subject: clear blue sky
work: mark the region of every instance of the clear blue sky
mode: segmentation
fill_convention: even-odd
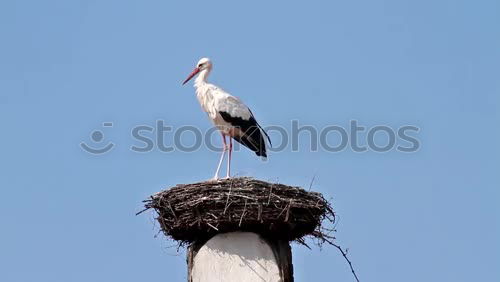
[[[185,255],[163,238],[153,238],[158,230],[150,214],[135,216],[143,200],[153,193],[176,184],[203,180],[211,177],[219,155],[205,148],[193,153],[131,152],[130,128],[140,124],[153,125],[158,118],[173,126],[191,124],[205,130],[211,126],[197,103],[192,86],[179,85],[201,56],[210,56],[215,63],[211,80],[248,103],[262,124],[289,127],[292,119],[318,127],[334,124],[345,126],[353,119],[365,126],[385,124],[395,128],[409,124],[419,127],[420,150],[415,153],[387,152],[309,152],[305,133],[298,153],[289,148],[269,155],[269,162],[262,162],[246,149],[234,155],[234,173],[307,187],[315,174],[314,189],[332,198],[339,217],[337,241],[347,248],[362,281],[500,281],[500,178],[499,174],[500,38],[500,1],[311,1],[299,3],[255,0],[246,4],[214,1],[93,1],[2,1],[0,2],[0,184],[0,280],[5,282],[50,281],[186,281]],[[310,249],[293,245],[296,281],[354,281],[346,265],[334,248]],[[95,130],[104,132],[104,143],[113,142],[117,145],[107,154],[96,156],[83,152],[79,145],[82,141],[92,144],[89,134]],[[102,122],[114,122],[113,128],[102,128]]]

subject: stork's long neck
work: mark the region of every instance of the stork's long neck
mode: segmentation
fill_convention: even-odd
[[[195,80],[194,86],[197,88],[202,86],[206,84],[207,82],[207,77],[209,76],[210,72],[210,68],[208,68],[203,70],[202,70],[198,75]]]
[[[208,105],[210,105],[213,98],[210,91],[206,91],[209,89],[208,85],[207,78],[210,72],[210,68],[209,68],[202,70],[198,75],[195,80],[194,86],[196,90],[196,95],[199,102],[204,111],[210,114],[211,110],[214,110]]]

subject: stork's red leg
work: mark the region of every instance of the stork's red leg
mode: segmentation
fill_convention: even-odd
[[[231,172],[230,174],[231,169],[231,165],[232,151],[233,146],[232,143],[232,139],[230,136],[229,140],[228,157],[227,171],[227,175],[226,178],[230,178]]]
[[[227,147],[226,142],[225,135],[221,133],[222,138],[223,142],[223,150],[221,156],[221,157],[218,164],[217,169],[213,178],[213,180],[215,180],[219,179],[219,171],[223,161]]]

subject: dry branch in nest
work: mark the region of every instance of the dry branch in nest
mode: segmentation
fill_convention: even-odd
[[[156,194],[145,200],[145,210],[152,209],[156,211],[158,221],[164,234],[181,243],[191,243],[197,241],[207,240],[216,234],[235,231],[245,231],[257,233],[269,238],[292,241],[297,241],[304,244],[304,237],[308,235],[318,239],[320,243],[333,238],[327,234],[331,231],[322,227],[323,221],[334,223],[335,215],[331,206],[320,193],[306,191],[300,188],[243,177],[190,184],[181,184]]]

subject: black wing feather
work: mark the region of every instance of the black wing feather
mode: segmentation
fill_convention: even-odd
[[[270,146],[272,147],[272,143],[270,138],[266,131],[261,127],[259,123],[256,122],[258,126],[265,135],[266,136],[268,141],[269,141]],[[255,121],[255,118],[252,111],[248,108],[249,111],[252,117]]]
[[[267,157],[266,150],[266,146],[265,141],[261,132],[261,128],[253,116],[253,115],[247,120],[240,117],[233,117],[228,113],[223,111],[219,111],[219,113],[224,120],[229,123],[233,126],[238,128],[244,133],[240,136],[234,136],[233,138],[238,142],[255,152],[257,156]],[[264,132],[268,139],[267,133]]]

